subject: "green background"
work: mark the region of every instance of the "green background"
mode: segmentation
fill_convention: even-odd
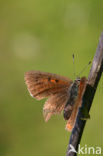
[[[72,53],[75,53],[76,74],[78,74],[89,61],[93,59],[98,43],[99,38],[103,28],[103,0],[89,0],[84,1],[78,0],[77,1],[71,0],[28,0],[14,0],[0,0],[0,156],[49,156],[63,156],[65,155],[69,139],[70,133],[65,130],[65,122],[62,115],[58,115],[51,118],[49,122],[45,124],[42,113],[43,104],[46,100],[37,101],[29,96],[24,80],[24,72],[31,70],[37,70],[60,74],[74,79],[73,74],[73,68]],[[87,145],[88,146],[103,146],[103,86],[103,81],[102,78],[95,96],[90,114],[91,114],[91,119],[87,122],[81,144],[81,146]],[[85,75],[88,76],[90,67],[88,67],[81,76]]]

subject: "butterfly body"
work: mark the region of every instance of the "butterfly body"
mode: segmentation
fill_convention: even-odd
[[[66,126],[68,130],[71,130],[68,125],[76,120],[72,119],[70,123],[69,122],[72,115],[73,117],[74,119],[76,115],[78,110],[77,108],[80,106],[82,94],[81,92],[82,91],[83,92],[85,88],[86,84],[86,79],[85,77],[80,80],[75,80],[74,82],[70,79],[65,77],[54,74],[44,72],[36,71],[30,71],[25,73],[25,80],[28,90],[30,93],[30,95],[38,100],[40,100],[44,98],[48,98],[44,105],[43,109],[43,113],[45,121],[48,121],[53,114],[57,114],[62,112],[64,109],[64,118],[68,121]],[[84,80],[82,90],[81,87],[80,86],[81,82],[84,78]],[[76,104],[76,108],[75,108],[76,101],[78,101],[78,107]],[[76,110],[76,114],[75,112],[73,116],[72,113],[73,115],[74,110],[74,107]],[[73,129],[74,124],[74,122],[72,127]],[[80,92],[80,88],[81,90]]]
[[[71,86],[69,90],[70,93],[69,98],[64,108],[64,119],[67,120],[70,118],[73,108],[74,105],[78,95],[78,93],[79,83],[76,79],[73,84]]]

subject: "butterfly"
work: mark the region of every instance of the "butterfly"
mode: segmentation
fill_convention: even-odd
[[[78,111],[79,107],[81,107],[83,93],[84,93],[86,87],[87,81],[86,77],[78,78],[76,80],[72,81],[71,79],[55,74],[45,72],[37,71],[30,71],[25,73],[25,82],[27,86],[29,92],[31,96],[38,100],[40,100],[46,98],[47,98],[43,108],[43,115],[46,122],[50,119],[52,115],[56,114],[60,114],[63,110],[64,119],[67,120],[66,128],[69,132],[70,131],[73,129]]]

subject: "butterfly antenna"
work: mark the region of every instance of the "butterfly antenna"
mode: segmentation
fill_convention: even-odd
[[[72,54],[73,62],[73,70],[74,80],[76,78],[75,67],[74,54]]]
[[[80,76],[87,68],[91,63],[91,61],[89,61],[89,62],[82,70],[78,75],[79,78]]]

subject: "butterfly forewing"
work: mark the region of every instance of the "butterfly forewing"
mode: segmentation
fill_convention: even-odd
[[[25,74],[25,81],[27,85],[29,91],[32,96],[39,100],[49,96],[54,95],[63,91],[67,89],[71,85],[72,81],[72,80],[69,79],[58,75],[44,72],[36,71],[30,71]]]

